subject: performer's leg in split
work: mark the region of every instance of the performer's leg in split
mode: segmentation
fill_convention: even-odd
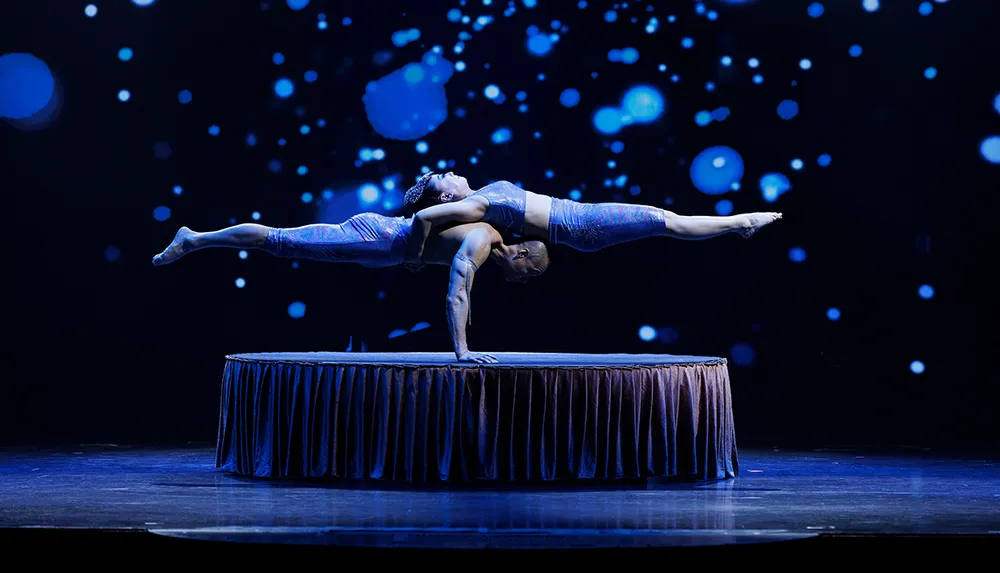
[[[216,231],[201,233],[195,232],[187,227],[181,227],[177,232],[171,244],[162,252],[153,258],[153,265],[162,265],[171,263],[189,253],[206,248],[221,247],[264,250],[274,254],[273,243],[268,242],[268,233],[273,229],[263,225],[248,223],[230,227]]]
[[[781,213],[755,213],[726,216],[688,216],[680,215],[664,210],[665,225],[668,236],[689,240],[701,240],[715,237],[732,232],[737,232],[746,237],[750,237],[764,226],[781,218]]]

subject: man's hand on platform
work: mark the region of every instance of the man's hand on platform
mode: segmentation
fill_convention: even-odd
[[[468,351],[458,356],[458,362],[471,362],[485,364],[493,364],[499,362],[497,358],[489,354]]]

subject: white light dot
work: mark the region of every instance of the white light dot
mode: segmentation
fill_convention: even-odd
[[[246,281],[242,277],[235,279],[235,284],[237,288],[244,288],[246,285]]]
[[[918,360],[914,360],[910,365],[910,370],[915,374],[921,374],[925,371],[925,367],[924,363]]]
[[[238,254],[239,258],[242,260],[246,260],[248,257],[248,252],[245,250],[240,250]]]
[[[98,12],[97,6],[93,4],[90,4],[85,7],[85,16],[92,18],[96,16]]]

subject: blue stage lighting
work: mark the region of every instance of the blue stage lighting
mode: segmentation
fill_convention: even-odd
[[[620,55],[620,61],[625,64],[633,64],[637,62],[639,58],[639,52],[636,48],[630,47],[626,47],[621,50]]]
[[[238,253],[238,257],[242,260],[246,260],[248,257],[248,252],[245,250],[240,250]]]
[[[582,194],[579,190],[575,189],[574,189],[569,192],[569,197],[571,200],[578,201],[582,198]]]
[[[805,261],[807,257],[806,251],[800,247],[794,247],[789,250],[788,256],[790,260],[796,263],[800,263]]]
[[[604,17],[605,21],[610,23],[615,22],[618,18],[617,12],[613,10],[610,10],[605,13]]]
[[[288,306],[287,311],[290,317],[294,319],[298,319],[304,316],[306,311],[306,307],[305,303],[296,301],[292,303]]]
[[[657,120],[664,111],[664,99],[661,93],[654,87],[646,85],[639,85],[628,90],[622,100],[622,110],[630,116],[632,121],[638,123],[648,123]]]
[[[118,99],[122,102],[126,102],[130,100],[131,96],[129,90],[128,90],[123,89],[118,92]]]
[[[926,79],[933,79],[937,77],[938,73],[937,69],[934,67],[929,67],[924,70],[924,75]]]
[[[211,125],[208,129],[208,133],[212,136],[218,136],[221,132],[221,128],[217,125]]]
[[[863,52],[862,46],[856,44],[849,47],[849,56],[856,58],[861,56]]]
[[[117,261],[121,257],[121,252],[119,248],[113,245],[109,245],[104,252],[104,257],[108,263],[112,263]]]
[[[428,144],[424,141],[420,141],[415,144],[415,149],[418,153],[423,154],[427,152],[429,148]]]
[[[280,78],[274,85],[274,90],[277,96],[284,99],[290,97],[294,92],[294,83],[290,80],[286,78]]]
[[[862,5],[865,10],[869,12],[874,12],[878,10],[880,6],[879,0],[862,0]]]
[[[492,100],[500,96],[500,90],[498,86],[492,84],[487,86],[484,90],[484,94],[486,98]]]
[[[741,180],[744,173],[744,163],[740,155],[730,147],[722,146],[706,148],[692,160],[690,168],[690,176],[693,183],[698,190],[708,195],[718,195],[726,193],[732,188],[732,184]]]
[[[304,81],[308,83],[314,83],[318,78],[318,73],[313,70],[309,70],[304,73]]]
[[[372,149],[372,159],[379,161],[384,159],[386,154],[384,150],[380,148]]]
[[[751,68],[755,68],[759,67],[760,61],[756,58],[750,58],[748,61],[748,66]]]
[[[156,0],[132,0],[133,4],[137,5],[138,6],[144,7],[152,5],[155,1]]]
[[[762,75],[758,74],[755,74],[752,79],[753,83],[758,85],[763,83],[764,79]]]
[[[369,148],[362,148],[359,152],[359,159],[365,162],[371,161],[373,158],[373,151]]]
[[[755,360],[755,351],[749,344],[743,343],[736,343],[730,350],[729,357],[733,364],[737,366],[748,366],[753,364]]]
[[[621,141],[614,141],[610,146],[611,153],[618,154],[625,150],[625,144]]]
[[[988,161],[995,164],[1000,164],[1000,136],[992,136],[983,140],[980,146],[980,151],[983,157]]]
[[[307,204],[312,202],[313,198],[313,197],[312,193],[308,192],[304,192],[301,196],[300,198],[302,202]]]
[[[567,108],[571,108],[577,105],[580,101],[580,95],[579,91],[573,88],[568,88],[561,93],[560,98],[560,103]]]
[[[512,137],[512,131],[508,128],[505,127],[497,129],[492,135],[491,138],[494,144],[501,144],[506,143],[510,141]]]
[[[826,167],[830,165],[832,161],[832,157],[828,154],[823,154],[818,157],[817,162],[821,167]]]
[[[610,107],[605,107],[598,110],[593,117],[593,123],[595,127],[600,133],[608,135],[614,134],[620,131],[622,123],[621,114],[621,110]]]
[[[797,158],[792,160],[790,165],[792,169],[797,171],[802,169],[804,166],[804,162],[800,159]]]
[[[646,342],[652,341],[656,339],[657,333],[656,329],[649,325],[645,325],[640,327],[638,334],[640,339]]]
[[[812,65],[812,64],[811,60],[805,58],[801,60],[800,61],[799,65],[801,69],[806,70],[807,70],[811,69]]]
[[[171,211],[168,207],[164,206],[159,206],[154,209],[153,214],[154,219],[160,222],[163,222],[169,219],[171,215]]]
[[[461,19],[462,15],[461,11],[456,8],[451,8],[447,13],[447,19],[452,22],[457,22]]]
[[[919,287],[918,292],[919,296],[924,299],[930,299],[934,297],[935,291],[933,287],[929,285],[925,284]]]
[[[763,176],[760,181],[760,185],[763,199],[767,202],[775,202],[781,195],[790,190],[791,186],[790,182],[787,177],[779,173],[770,173]]]
[[[280,52],[275,52],[272,57],[272,62],[276,65],[282,65],[286,60],[285,56]]]
[[[910,368],[911,372],[918,375],[924,373],[925,369],[925,366],[923,362],[918,360],[911,361]]]
[[[732,214],[734,208],[733,204],[730,200],[724,199],[716,202],[715,209],[716,213],[720,216],[727,216]]]
[[[297,174],[301,176],[307,175],[308,171],[308,170],[307,166],[301,165],[297,168]]]
[[[42,111],[53,98],[55,91],[55,80],[48,66],[41,60],[32,55],[24,53],[8,53],[0,56],[0,117],[15,119],[26,119]]]
[[[925,16],[930,15],[933,11],[933,5],[929,1],[924,1],[919,5],[918,10],[919,14]]]
[[[381,191],[378,186],[369,183],[361,186],[358,190],[358,197],[363,206],[371,205],[378,202],[381,195]]]
[[[792,120],[799,112],[799,104],[793,100],[784,100],[777,106],[777,113],[783,120]]]
[[[829,320],[834,321],[838,321],[841,317],[841,312],[838,308],[832,307],[827,310],[826,315]]]
[[[526,43],[528,51],[535,56],[543,56],[547,54],[551,51],[553,44],[552,40],[547,34],[541,33],[536,33],[528,38]]]
[[[124,47],[119,50],[118,54],[118,58],[122,61],[128,61],[132,59],[133,55],[133,49],[126,47]]]
[[[807,11],[809,15],[814,18],[818,18],[822,16],[825,10],[823,4],[818,2],[814,2],[808,6]]]
[[[686,37],[681,39],[681,46],[686,49],[692,48],[694,45],[694,41],[691,37]]]
[[[183,90],[178,93],[178,101],[182,104],[187,104],[191,102],[193,98],[192,93],[188,90]]]
[[[696,112],[695,117],[695,123],[700,126],[705,126],[709,125],[712,121],[712,114],[706,110]]]
[[[728,56],[723,56],[720,61],[722,65],[727,67],[731,66],[732,62],[732,58],[731,57],[727,55]]]
[[[286,0],[287,6],[293,10],[299,10],[303,9],[308,6],[311,0]]]
[[[1000,114],[1000,93],[998,93],[995,98],[994,101],[994,107],[998,114],[999,112]]]
[[[97,6],[93,4],[90,4],[86,6],[84,11],[86,16],[92,18],[96,16],[98,12]]]
[[[180,185],[175,185],[173,188],[173,193],[178,196],[182,195],[183,189]]]
[[[235,284],[237,288],[244,288],[246,285],[246,281],[242,277],[235,279]]]
[[[261,216],[260,212],[256,211],[255,211],[251,213],[251,218],[256,221],[260,220]]]

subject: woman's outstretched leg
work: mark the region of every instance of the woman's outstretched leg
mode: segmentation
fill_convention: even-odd
[[[162,252],[153,258],[153,265],[163,265],[171,263],[189,253],[205,248],[220,247],[267,250],[269,226],[248,223],[234,226],[213,232],[197,233],[184,226],[179,229],[170,245]]]
[[[726,216],[688,216],[678,215],[669,211],[664,211],[667,234],[671,237],[690,240],[697,240],[706,239],[732,232],[737,232],[746,237],[750,237],[764,226],[782,218],[782,213],[755,213]]]

